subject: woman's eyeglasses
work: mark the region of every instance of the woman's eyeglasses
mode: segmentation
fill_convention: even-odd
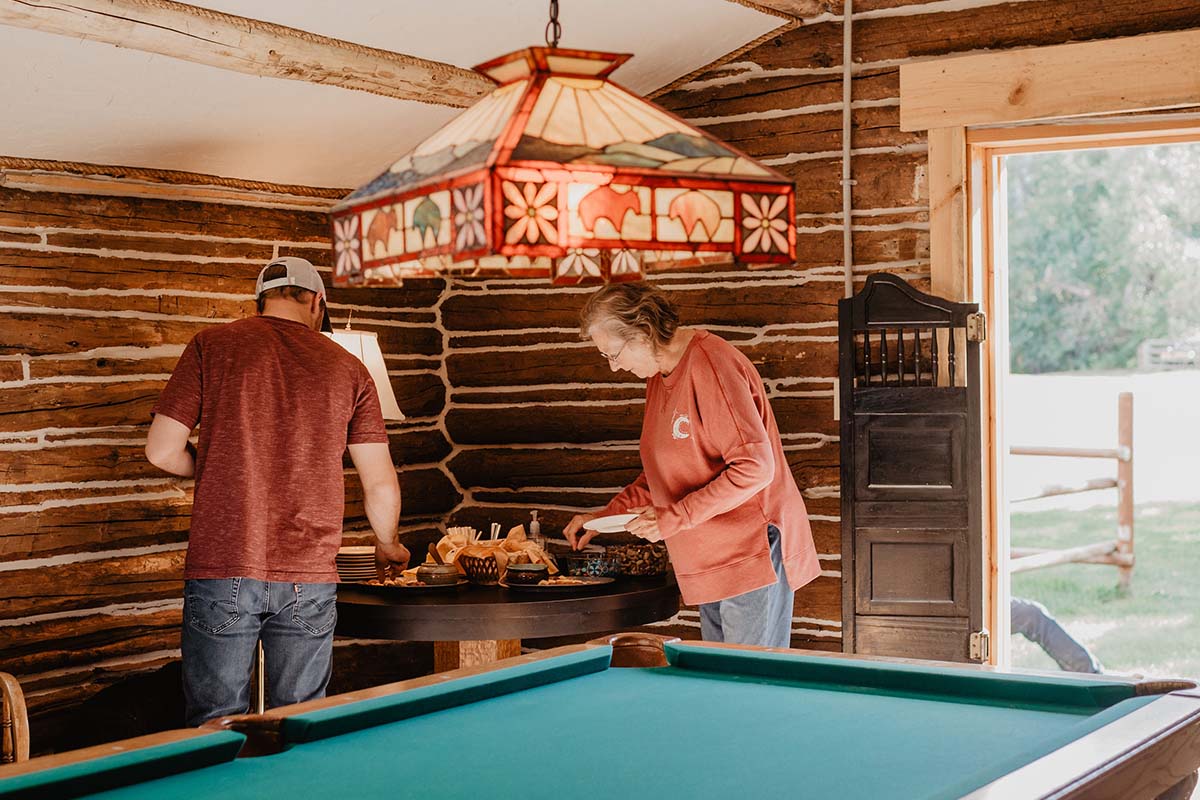
[[[628,344],[628,340],[626,340],[615,354],[610,355],[600,350],[600,354],[611,364],[615,363],[619,358]]]

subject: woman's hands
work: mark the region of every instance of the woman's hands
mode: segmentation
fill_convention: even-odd
[[[564,528],[564,536],[574,550],[578,550],[587,545],[596,534],[596,531],[587,531],[581,536],[578,535],[584,524],[596,518],[596,514],[592,513],[576,514]]]
[[[661,541],[663,537],[659,528],[656,510],[653,506],[630,508],[627,513],[635,513],[639,516],[625,526],[627,531],[649,542],[656,542]]]
[[[649,542],[658,542],[663,538],[659,528],[656,510],[653,506],[642,506],[628,509],[626,513],[638,514],[637,518],[626,525],[625,530]],[[597,517],[596,513],[576,514],[564,528],[564,536],[571,545],[574,550],[582,549],[597,535],[598,531],[585,531],[580,535],[583,525]]]

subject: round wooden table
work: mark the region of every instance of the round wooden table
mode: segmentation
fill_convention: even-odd
[[[383,587],[359,587],[349,584],[339,585],[337,634],[351,637],[435,642],[435,670],[440,671],[485,663],[520,654],[520,639],[567,636],[621,630],[672,617],[679,609],[678,588],[671,576],[642,578],[622,577],[611,584],[581,593],[529,593],[497,586],[484,587],[471,584],[456,589],[421,592]]]

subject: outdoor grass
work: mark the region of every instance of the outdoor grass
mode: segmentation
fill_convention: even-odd
[[[1150,676],[1200,676],[1200,503],[1160,503],[1135,506],[1135,565],[1130,592],[1124,594],[1117,589],[1117,568],[1103,565],[1069,564],[1016,574],[1012,578],[1012,595],[1041,601],[1062,625],[1098,657],[1106,671],[1135,672]],[[1011,514],[1012,545],[1062,548],[1115,539],[1116,508],[1100,508],[1080,510],[1052,510]],[[1036,646],[1018,635],[1012,636],[1012,666],[1056,670],[1057,665]]]

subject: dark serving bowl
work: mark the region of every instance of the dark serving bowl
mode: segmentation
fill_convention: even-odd
[[[453,565],[427,564],[417,568],[416,576],[419,582],[428,585],[444,585],[457,584],[460,579],[460,574],[457,567]]]
[[[510,584],[527,585],[534,585],[547,578],[549,574],[546,564],[532,564],[509,564],[505,572],[505,582]]]

